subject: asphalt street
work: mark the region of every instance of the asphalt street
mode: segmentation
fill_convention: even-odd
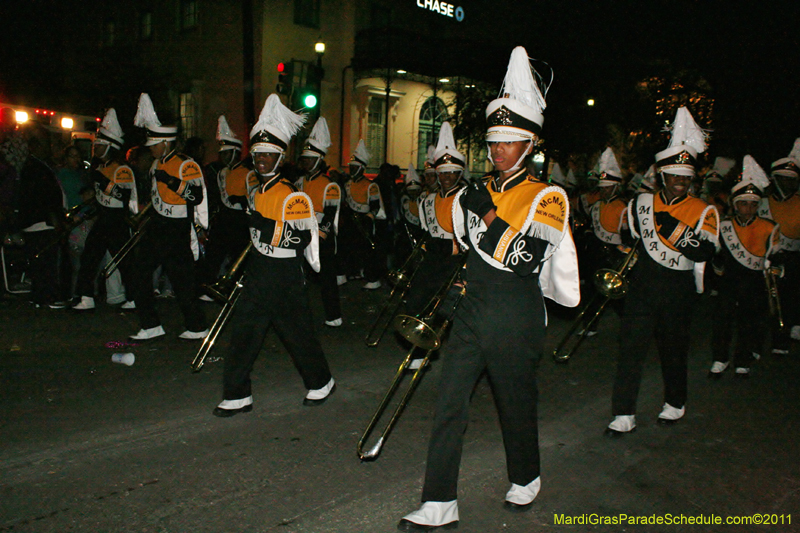
[[[395,530],[398,519],[418,506],[440,364],[434,361],[376,462],[360,462],[355,446],[405,353],[388,333],[378,348],[367,348],[362,340],[387,290],[364,292],[355,281],[342,287],[344,327],[324,328],[317,287],[310,290],[318,331],[339,388],[324,406],[303,407],[303,384],[276,335],[269,334],[254,372],[254,410],[226,420],[210,415],[221,398],[221,367],[229,343],[225,332],[201,373],[191,373],[189,365],[200,343],[180,341],[181,317],[175,299],[158,300],[167,337],[134,346],[115,346],[139,329],[136,317],[105,305],[88,314],[35,309],[19,296],[0,309],[0,532],[281,532],[292,533],[387,532]],[[542,490],[530,512],[511,515],[501,507],[508,486],[501,439],[489,383],[483,378],[474,393],[459,486],[460,531],[524,533],[535,531],[800,531],[799,391],[800,349],[795,343],[789,356],[772,357],[766,348],[748,380],[735,380],[730,372],[719,381],[707,380],[711,297],[703,296],[694,314],[687,415],[678,425],[663,428],[655,423],[662,401],[660,373],[654,350],[648,360],[639,401],[636,433],[614,441],[602,435],[610,416],[610,397],[620,322],[612,312],[603,319],[599,335],[588,340],[568,365],[556,365],[548,354],[570,324],[570,313],[551,308],[547,350],[540,366],[540,445],[542,457]],[[136,357],[132,367],[111,362],[114,352],[132,352]],[[629,517],[673,522],[669,525],[630,525]],[[720,525],[692,525],[689,520],[722,520]],[[220,306],[204,304],[211,320]],[[729,519],[746,524],[724,524]]]

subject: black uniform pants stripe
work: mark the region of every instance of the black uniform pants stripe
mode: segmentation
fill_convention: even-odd
[[[242,294],[231,317],[232,331],[231,351],[225,356],[224,377],[224,399],[233,400],[247,397],[252,394],[251,380],[250,376],[268,330],[272,326],[291,357],[294,365],[300,374],[306,389],[320,389],[330,381],[331,375],[328,364],[315,332],[305,283],[299,259],[275,259],[259,255],[249,257]]]
[[[540,467],[538,440],[536,367],[541,356],[544,333],[544,309],[538,286],[516,283],[480,286],[472,282],[458,310],[451,335],[443,350],[442,371],[433,429],[428,451],[427,468],[421,501],[450,501],[456,499],[458,477],[464,437],[467,427],[470,396],[483,371],[487,372],[498,412],[506,455],[508,477],[511,482],[524,486],[539,477]],[[537,281],[535,276],[529,276],[534,285]]]
[[[674,271],[660,266],[641,253],[637,265],[638,271],[632,274],[630,288],[626,298],[620,332],[620,349],[612,399],[612,412],[614,416],[635,414],[644,363],[651,343],[655,340],[661,367],[664,386],[664,401],[677,408],[684,407],[687,397],[687,364],[690,341],[690,330],[693,306],[697,298],[692,271]]]

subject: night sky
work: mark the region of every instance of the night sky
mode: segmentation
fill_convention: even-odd
[[[545,133],[551,144],[574,142],[576,129],[584,129],[591,138],[583,144],[602,149],[604,125],[613,122],[633,129],[641,119],[634,84],[646,76],[688,70],[707,80],[715,99],[714,118],[710,155],[732,155],[739,159],[746,153],[752,153],[762,165],[787,154],[795,138],[800,136],[800,105],[796,91],[800,84],[800,9],[795,2],[736,2],[677,0],[667,1],[503,1],[468,0],[451,3],[464,6],[468,17],[459,25],[439,15],[422,13],[418,16],[430,28],[449,23],[448,31],[462,34],[465,41],[490,39],[493,45],[471,52],[469,59],[481,73],[500,82],[513,44],[523,44],[531,56],[547,62],[553,68],[555,79],[548,97]],[[0,100],[21,103],[46,100],[48,105],[70,109],[70,91],[75,91],[74,74],[84,61],[74,54],[75,44],[98,38],[89,31],[74,32],[82,10],[89,8],[89,3],[50,0],[28,0],[24,2],[2,2],[4,32],[0,32]],[[433,49],[425,56],[434,64],[447,55]],[[584,104],[589,96],[598,102],[590,111]],[[73,109],[77,112],[94,113],[98,110]],[[405,0],[414,11],[416,0]]]

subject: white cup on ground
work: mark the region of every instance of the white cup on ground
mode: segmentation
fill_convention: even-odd
[[[112,356],[112,362],[127,365],[125,366],[130,366],[134,364],[135,358],[134,353],[114,353]]]

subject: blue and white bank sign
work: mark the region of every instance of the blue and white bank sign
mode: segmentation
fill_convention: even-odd
[[[440,0],[415,0],[418,7],[432,11],[448,17],[453,18],[460,22],[464,20],[465,13],[463,7],[454,5]]]

